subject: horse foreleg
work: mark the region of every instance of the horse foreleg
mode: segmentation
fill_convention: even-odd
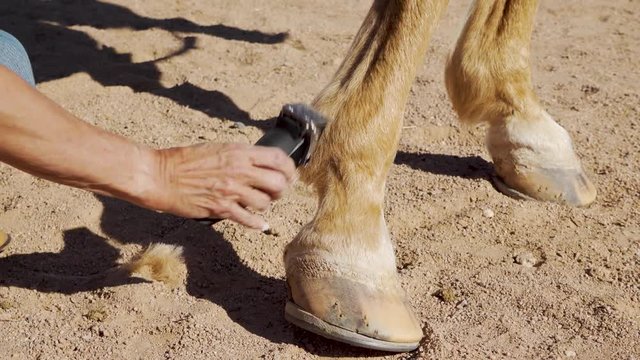
[[[291,299],[286,311],[288,319],[298,325],[325,336],[357,345],[385,350],[402,351],[414,349],[422,337],[421,326],[412,311],[397,277],[393,247],[383,215],[385,180],[395,155],[401,131],[404,108],[418,65],[422,62],[429,41],[430,33],[446,4],[446,0],[405,1],[401,0],[376,0],[368,13],[345,59],[331,82],[314,101],[313,106],[330,120],[317,147],[311,162],[302,172],[302,179],[316,187],[320,203],[314,218],[286,248],[284,260]]]
[[[498,187],[506,193],[518,197],[533,198],[538,200],[563,202],[576,206],[587,205],[595,199],[596,190],[587,177],[575,152],[569,135],[542,107],[531,85],[530,54],[530,42],[538,0],[476,0],[466,25],[449,60],[445,74],[447,89],[454,108],[463,122],[485,122],[489,124],[487,146],[499,176]]]

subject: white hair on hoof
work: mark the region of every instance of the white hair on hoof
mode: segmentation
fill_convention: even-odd
[[[147,279],[162,282],[170,286],[175,286],[180,283],[182,270],[184,263],[182,247],[159,243],[151,244],[142,252],[137,255],[130,261],[122,266],[128,270],[130,274],[137,274]]]

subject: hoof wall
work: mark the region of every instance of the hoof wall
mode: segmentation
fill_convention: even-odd
[[[513,198],[525,200],[531,200],[550,201],[560,203],[564,203],[572,206],[581,207],[591,204],[596,199],[596,189],[590,181],[582,171],[572,171],[560,169],[542,169],[538,172],[531,175],[529,181],[518,181],[520,186],[511,186],[501,177],[497,176],[492,178],[492,182],[497,189],[504,194]]]
[[[285,306],[285,319],[294,325],[323,337],[355,346],[375,350],[393,352],[407,352],[415,350],[419,346],[419,342],[402,343],[385,341],[366,336],[328,323],[301,308],[290,301]]]

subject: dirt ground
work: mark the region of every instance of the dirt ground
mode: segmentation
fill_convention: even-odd
[[[483,145],[484,129],[460,127],[443,88],[443,61],[463,24],[471,0],[453,0],[433,37],[426,61],[420,69],[410,97],[399,152],[389,175],[386,217],[394,240],[401,279],[428,334],[422,347],[412,354],[392,355],[358,349],[328,341],[287,324],[282,315],[286,294],[281,256],[284,246],[313,215],[315,203],[311,191],[300,184],[266,214],[278,235],[251,232],[229,222],[217,223],[212,229],[195,222],[143,210],[115,200],[39,180],[0,164],[0,227],[13,235],[13,243],[0,257],[0,359],[202,359],[372,357],[454,359],[640,359],[640,2],[633,0],[541,1],[533,42],[534,84],[546,108],[571,134],[584,165],[599,190],[597,202],[585,209],[509,199],[492,188],[492,164]],[[339,64],[369,6],[370,0],[153,0],[1,0],[0,27],[19,36],[31,54],[40,90],[88,122],[159,148],[208,141],[255,142],[285,102],[309,102],[327,82]],[[139,279],[102,279],[99,275],[154,241],[184,246],[186,264],[183,282],[175,288]],[[435,295],[445,289],[446,301]]]

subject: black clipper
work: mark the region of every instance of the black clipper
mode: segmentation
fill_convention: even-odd
[[[305,104],[299,103],[284,105],[277,119],[274,127],[266,132],[254,145],[273,147],[279,148],[289,155],[295,163],[296,167],[304,165],[309,162],[320,136],[326,125],[326,119],[320,114]],[[205,218],[196,220],[207,225],[213,224],[223,219],[215,219]]]

